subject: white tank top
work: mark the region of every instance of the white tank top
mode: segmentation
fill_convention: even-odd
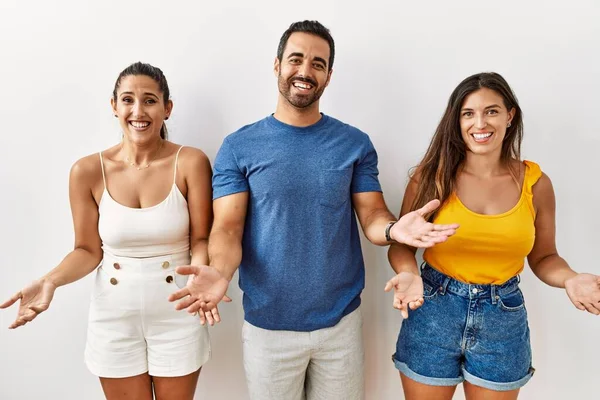
[[[114,256],[143,258],[170,255],[190,250],[189,237],[189,214],[187,201],[176,185],[177,164],[179,153],[183,147],[182,145],[176,154],[172,187],[167,197],[157,205],[145,208],[133,208],[125,206],[115,201],[109,193],[107,188],[102,153],[99,152],[104,185],[104,189],[99,206],[99,216],[98,227],[103,251]]]

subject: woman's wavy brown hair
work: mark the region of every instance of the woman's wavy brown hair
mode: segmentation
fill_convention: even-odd
[[[507,110],[515,109],[515,114],[507,131],[502,145],[501,162],[507,166],[514,180],[520,186],[518,179],[519,173],[511,164],[512,159],[520,160],[520,153],[523,134],[522,112],[515,95],[504,78],[496,73],[490,72],[472,75],[461,82],[452,93],[449,99],[447,107],[423,159],[412,171],[411,178],[417,180],[417,191],[411,207],[411,211],[418,209],[433,199],[439,199],[443,205],[455,189],[456,178],[466,156],[467,147],[461,135],[460,114],[464,100],[470,94],[482,88],[491,89],[500,95]],[[428,215],[429,220],[433,219],[434,215]]]

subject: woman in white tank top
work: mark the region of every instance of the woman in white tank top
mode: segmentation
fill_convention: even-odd
[[[85,157],[75,163],[70,173],[70,198],[75,230],[75,247],[56,268],[20,291],[0,307],[5,308],[20,300],[18,315],[11,328],[22,326],[48,308],[57,287],[76,281],[98,268],[91,302],[85,358],[88,368],[99,377],[107,399],[148,399],[175,400],[192,399],[201,367],[210,358],[210,345],[205,320],[211,324],[219,320],[218,313],[194,315],[175,309],[175,305],[167,300],[170,294],[186,285],[187,277],[175,273],[177,265],[207,265],[207,240],[212,220],[211,187],[211,168],[207,156],[198,149],[180,146],[166,140],[165,120],[169,118],[172,108],[167,82],[161,70],[148,64],[136,63],[123,70],[117,79],[111,102],[114,114],[119,120],[123,133],[123,142],[102,152]]]

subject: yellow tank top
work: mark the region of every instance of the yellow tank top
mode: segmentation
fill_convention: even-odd
[[[524,160],[526,167],[522,191],[519,201],[510,211],[496,215],[486,215],[475,213],[462,204],[454,192],[441,208],[434,219],[437,224],[459,223],[460,227],[455,234],[446,241],[427,249],[424,254],[425,261],[439,271],[459,281],[475,284],[502,284],[523,270],[525,257],[529,254],[533,247],[535,239],[535,213],[532,188],[542,174],[539,164]]]

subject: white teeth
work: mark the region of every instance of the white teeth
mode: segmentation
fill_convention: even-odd
[[[482,140],[487,138],[491,136],[493,134],[491,133],[483,133],[481,134],[473,134],[474,138],[478,140]]]
[[[137,128],[144,128],[148,126],[149,124],[149,122],[142,122],[134,121],[130,121],[131,125]]]
[[[311,85],[298,82],[294,82],[293,85],[296,87],[303,89],[310,89],[312,87]]]

